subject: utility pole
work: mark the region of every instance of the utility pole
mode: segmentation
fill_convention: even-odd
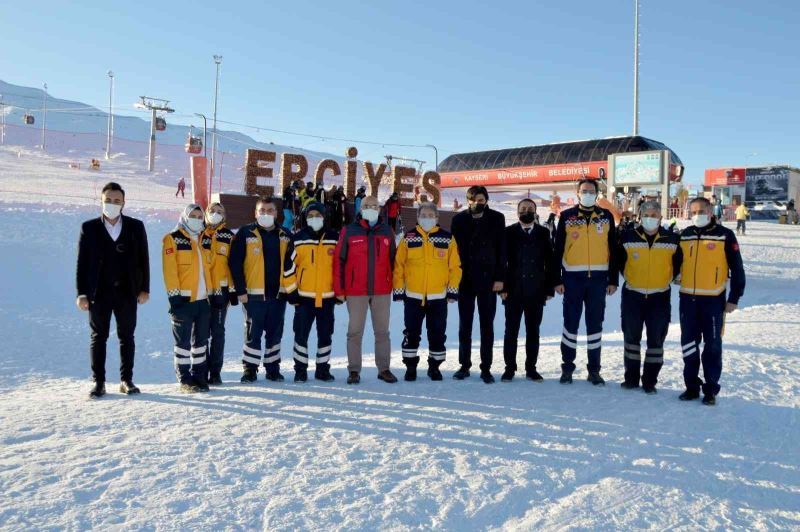
[[[426,144],[426,147],[429,147],[433,149],[435,153],[435,166],[434,170],[438,172],[438,150],[436,146],[431,144]]]
[[[633,136],[639,136],[639,0],[634,0],[635,8],[634,42],[634,97],[633,120]]]
[[[144,96],[140,96],[141,101],[134,106],[141,109],[146,109],[151,111],[151,126],[148,157],[148,171],[153,172],[154,170],[155,149],[156,139],[155,135],[156,131],[156,127],[157,111],[171,113],[175,110],[168,106],[169,101],[161,99]]]
[[[215,95],[214,102],[213,128],[212,145],[211,171],[210,175],[211,177],[210,182],[213,182],[216,158],[217,140],[217,115],[218,93],[219,85],[220,65],[222,61],[222,55],[214,55],[213,58],[216,65]]]
[[[108,125],[107,143],[105,157],[106,160],[110,159],[112,141],[113,119],[113,95],[114,75],[112,71],[109,69],[107,73],[110,81],[109,102]]]
[[[44,102],[43,109],[44,113],[43,114],[42,137],[41,146],[42,144],[42,150],[45,151],[46,135],[46,129],[47,107],[47,83],[43,83],[43,96]]]

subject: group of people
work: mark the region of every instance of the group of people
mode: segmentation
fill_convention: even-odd
[[[517,342],[523,317],[526,329],[524,377],[537,383],[544,380],[537,370],[540,328],[544,307],[557,294],[563,297],[560,383],[571,385],[575,368],[579,324],[585,312],[588,381],[602,386],[601,357],[606,298],[617,291],[620,271],[624,278],[621,307],[625,372],[621,387],[655,393],[671,316],[670,284],[680,284],[680,318],[685,390],[679,397],[686,401],[703,397],[704,404],[715,404],[722,366],[722,336],[726,314],[735,310],[746,283],[736,235],[716,222],[709,200],[697,197],[689,203],[693,225],[679,233],[664,228],[658,202],[644,202],[636,225],[618,231],[612,213],[596,205],[599,188],[596,180],[584,179],[577,184],[578,204],[562,211],[554,232],[537,223],[536,202],[525,198],[517,204],[517,222],[507,226],[504,215],[489,207],[489,192],[481,185],[467,189],[467,209],[455,215],[449,232],[440,226],[437,205],[423,201],[417,208],[417,225],[396,238],[374,196],[360,197],[355,219],[340,230],[332,227],[325,203],[313,199],[301,207],[296,233],[279,224],[275,199],[261,196],[256,203],[253,222],[233,232],[226,225],[225,206],[213,202],[205,210],[193,203],[184,208],[177,227],[163,238],[162,263],[174,339],[174,364],[182,392],[208,391],[210,385],[221,385],[227,307],[242,304],[245,324],[241,383],[255,382],[261,366],[268,381],[284,381],[280,368],[286,304],[294,306],[292,358],[295,382],[306,382],[313,351],[315,360],[314,379],[333,382],[330,366],[335,304],[347,305],[348,384],[359,384],[362,367],[362,340],[367,314],[372,318],[378,379],[392,384],[398,380],[391,370],[389,321],[392,300],[402,302],[404,322],[402,353],[406,381],[416,380],[423,323],[428,339],[427,376],[436,382],[443,379],[440,367],[446,357],[446,328],[449,303],[457,303],[459,322],[459,369],[452,375],[457,381],[469,378],[472,365],[472,328],[477,307],[480,333],[480,379],[492,384],[494,321],[499,299],[505,311],[503,382],[512,381],[517,373]],[[115,313],[122,354],[121,392],[139,393],[132,380],[136,304],[148,301],[149,279],[146,237],[142,223],[121,214],[125,192],[113,182],[103,188],[103,215],[82,225],[78,263],[78,306],[90,314],[93,398],[105,394],[105,349],[111,314]],[[307,344],[313,326],[317,334],[316,350]],[[647,336],[644,353],[641,345],[643,330]],[[698,376],[701,363],[705,381]]]

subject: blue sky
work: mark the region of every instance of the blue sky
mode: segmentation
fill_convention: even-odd
[[[142,94],[170,99],[180,115],[213,110],[214,53],[223,55],[219,119],[323,135],[407,144],[437,144],[441,160],[449,153],[627,134],[632,130],[632,77],[633,1],[623,0],[580,0],[505,2],[433,1],[379,2],[253,2],[231,0],[227,2],[18,2],[0,18],[0,80],[37,87],[45,80],[53,96],[106,106],[109,67],[116,73],[115,106],[129,106]],[[700,181],[704,167],[782,162],[800,166],[800,33],[797,29],[800,7],[796,0],[754,2],[742,0],[641,0],[641,134],[667,143],[685,160],[688,181]],[[258,139],[341,153],[348,144],[236,128]],[[377,159],[386,153],[433,160],[431,149],[358,145],[362,154]]]

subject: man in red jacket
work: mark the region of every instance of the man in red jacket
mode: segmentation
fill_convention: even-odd
[[[347,303],[349,318],[347,337],[348,371],[348,384],[360,383],[360,373],[362,366],[362,341],[367,311],[370,311],[375,339],[375,357],[379,380],[394,384],[397,380],[390,370],[390,347],[389,324],[393,269],[396,247],[393,231],[379,219],[379,202],[372,196],[362,199],[360,212],[355,221],[343,229],[334,252],[334,292],[339,301]]]

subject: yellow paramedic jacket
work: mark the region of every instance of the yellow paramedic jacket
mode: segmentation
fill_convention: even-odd
[[[418,224],[414,229],[404,234],[398,247],[395,259],[393,275],[393,295],[396,300],[405,297],[422,300],[423,304],[427,301],[447,298],[454,299],[458,297],[458,289],[462,275],[461,265],[456,240],[449,232],[436,225],[428,234]],[[503,239],[503,234],[497,236]]]
[[[330,229],[325,229],[318,235],[314,235],[310,228],[305,227],[294,235],[293,241],[294,247],[292,259],[296,268],[298,296],[314,299],[315,307],[322,307],[322,299],[329,299],[334,297],[333,279],[333,266],[334,254],[338,239],[338,233]]]
[[[625,281],[625,288],[645,295],[670,291],[670,284],[679,273],[682,260],[682,253],[679,243],[679,235],[660,226],[651,245],[643,228],[639,226],[622,232],[618,249],[619,255],[618,259]]]
[[[291,259],[293,251],[292,236],[281,227],[277,226],[272,230],[277,232],[279,246],[278,263],[277,268],[280,274],[276,286],[278,291],[274,294],[265,294],[267,285],[265,278],[265,253],[270,257],[263,240],[257,224],[253,223],[241,227],[235,236],[230,251],[228,263],[237,295],[247,294],[249,298],[264,299],[271,297],[281,297],[292,292],[297,289],[295,272],[295,266]]]
[[[726,301],[737,304],[744,291],[745,285],[745,275],[740,250],[735,234],[730,230],[712,221],[708,226],[701,228],[694,226],[689,227],[682,232],[680,245],[683,253],[683,261],[681,271],[681,293],[694,296],[717,296],[725,293],[727,281],[730,275],[730,290]]]
[[[595,272],[608,272],[608,285],[618,286],[618,269],[615,257],[616,237],[614,218],[609,210],[596,206],[589,211],[576,206],[561,212],[555,236],[554,270],[557,274],[558,284],[562,283],[562,273],[573,274],[583,274],[589,277]]]
[[[193,302],[197,300],[197,291],[202,261],[202,268],[207,292],[211,295],[212,288],[211,265],[210,255],[181,228],[180,228],[164,236],[162,243],[162,260],[164,283],[170,303]]]
[[[211,280],[211,285],[209,285],[209,293],[213,296],[223,296],[227,299],[229,288],[232,284],[228,262],[228,258],[234,234],[223,223],[215,228],[208,227],[202,234],[202,244],[203,248],[210,258]]]

